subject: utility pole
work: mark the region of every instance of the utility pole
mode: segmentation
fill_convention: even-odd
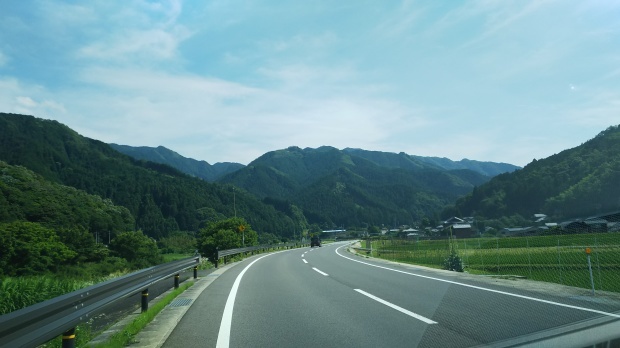
[[[234,214],[235,218],[237,217],[236,210],[236,199],[235,188],[233,185],[233,198]]]

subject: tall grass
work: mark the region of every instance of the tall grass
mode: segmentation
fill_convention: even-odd
[[[0,315],[4,314],[35,304],[94,284],[94,282],[81,280],[59,278],[52,276],[32,276],[30,277],[6,278],[0,280]]]

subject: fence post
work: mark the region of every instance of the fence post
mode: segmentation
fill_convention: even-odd
[[[146,312],[148,309],[148,288],[142,291],[141,302],[141,312]]]
[[[75,343],[75,328],[71,328],[63,333],[62,336],[62,348],[75,348],[76,344]]]
[[[478,245],[479,249],[478,249],[480,256],[481,260],[482,270],[484,272],[486,272],[486,270],[484,266],[484,257],[480,242],[480,239],[478,239]]]
[[[591,285],[592,289],[592,295],[595,295],[595,291],[594,284],[593,275],[592,271],[590,254],[591,252],[591,248],[587,247],[585,250],[587,256],[587,260],[590,278]]]
[[[465,262],[467,266],[469,265],[468,258],[468,252],[466,240],[464,240],[464,250],[465,258]]]
[[[597,239],[595,236],[595,251],[597,267],[598,271],[599,285],[599,290],[604,290],[603,288],[603,284],[601,276],[601,266],[599,258],[598,245]]]
[[[560,242],[558,237],[557,242],[558,262],[559,269],[560,283],[561,284],[565,284],[563,283],[562,272],[562,268],[560,252]]]
[[[499,259],[499,247],[498,240],[499,242],[499,237],[496,237],[496,256],[497,264],[496,273],[499,274],[500,274]]]
[[[529,237],[526,237],[526,246],[528,257],[528,258],[529,278],[532,279],[532,274],[531,261],[531,257],[529,245]]]

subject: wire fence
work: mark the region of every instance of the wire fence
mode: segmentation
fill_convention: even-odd
[[[395,239],[384,239],[372,241],[372,256],[386,259],[438,268],[445,268],[452,251],[460,258],[464,271],[472,274],[513,276],[596,290],[620,292],[620,233],[590,233],[586,234],[573,234],[538,236],[448,239],[434,240]]]

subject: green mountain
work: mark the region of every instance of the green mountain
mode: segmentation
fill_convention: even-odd
[[[292,226],[297,226],[299,222],[268,205],[263,203],[247,192],[240,190],[233,191],[232,187],[209,183],[189,176],[169,166],[146,161],[139,161],[118,152],[105,143],[83,137],[66,126],[54,121],[40,119],[30,116],[0,113],[0,159],[12,165],[21,165],[40,175],[47,180],[82,190],[92,195],[98,195],[128,209],[135,220],[135,229],[141,229],[150,237],[161,238],[174,231],[195,231],[207,221],[237,214],[244,217],[256,231],[273,233],[282,236],[292,235]]]
[[[0,160],[0,277],[7,275],[13,276],[45,273],[49,271],[57,272],[64,267],[85,262],[102,262],[110,251],[96,241],[110,241],[121,233],[133,230],[135,224],[134,219],[128,209],[113,204],[110,200],[70,187],[51,182],[21,166],[12,166]],[[104,263],[99,267],[91,268],[88,272],[94,276],[109,271]]]
[[[590,216],[608,212],[620,210],[620,126],[613,126],[602,132],[594,138],[577,147],[563,151],[545,159],[535,160],[520,170],[496,176],[489,182],[474,189],[472,193],[458,200],[455,206],[456,210],[464,215],[496,218],[518,214],[526,218],[536,213],[543,213],[554,219],[565,219]]]
[[[0,221],[5,222],[22,221],[35,222],[51,228],[60,229],[77,228],[107,235],[111,231],[112,235],[133,229],[134,225],[134,219],[128,209],[115,205],[108,199],[104,199],[77,189],[48,181],[24,167],[8,165],[6,162],[0,161]]]
[[[406,156],[363,151],[364,156],[358,156],[359,150],[341,150],[325,146],[316,149],[292,147],[267,153],[252,162],[246,167],[224,177],[220,181],[238,186],[268,201],[288,201],[300,207],[310,223],[317,223],[326,228],[337,226],[361,226],[365,224],[401,224],[412,223],[439,210],[459,197],[468,193],[476,186],[488,181],[489,177],[470,170],[446,170]]]
[[[225,175],[245,167],[242,164],[229,162],[220,163],[216,163],[212,165],[205,161],[200,161],[190,158],[186,158],[175,152],[162,146],[156,148],[143,146],[139,147],[134,147],[125,145],[109,144],[113,149],[139,160],[143,160],[168,165],[179,170],[184,173],[197,177],[210,182],[213,182]]]
[[[514,165],[505,163],[487,162],[464,159],[457,161],[453,161],[447,158],[417,156],[404,153],[391,153],[347,148],[342,151],[366,159],[380,166],[391,168],[400,168],[414,170],[426,168],[432,168],[448,170],[460,170],[467,169],[491,177],[504,173],[514,171],[521,168]]]

